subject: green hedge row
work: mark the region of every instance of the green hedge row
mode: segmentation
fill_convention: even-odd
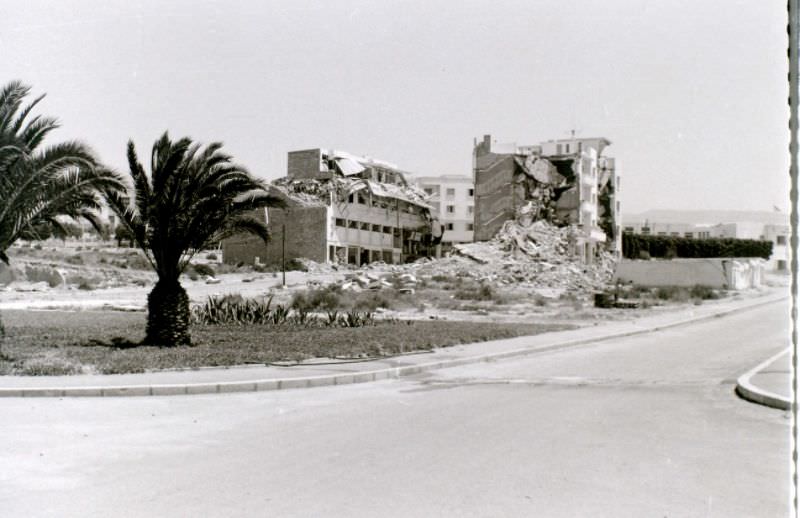
[[[717,238],[696,239],[680,237],[640,235],[625,233],[622,237],[622,245],[623,257],[633,259],[650,257],[657,258],[705,258],[728,257],[758,257],[767,259],[771,256],[773,243],[769,241],[747,239]]]

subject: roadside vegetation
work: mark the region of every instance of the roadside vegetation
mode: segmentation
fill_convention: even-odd
[[[661,305],[671,303],[693,303],[698,305],[707,300],[716,300],[728,296],[726,290],[712,288],[705,285],[695,285],[690,287],[680,286],[646,287],[646,286],[633,285],[618,288],[618,295],[629,300],[636,300],[641,302],[646,306]]]
[[[189,331],[189,298],[179,279],[197,253],[226,238],[239,233],[254,234],[266,242],[269,238],[266,223],[252,216],[252,211],[260,208],[283,205],[282,201],[270,194],[262,182],[253,178],[243,166],[234,163],[231,156],[221,152],[222,144],[216,142],[203,147],[188,138],[172,141],[166,132],[153,144],[150,174],[146,172],[139,159],[133,142],[129,141],[127,151],[131,189],[130,194],[113,191],[106,191],[106,200],[122,225],[126,227],[133,242],[143,253],[157,275],[157,282],[148,296],[148,315],[144,344],[167,346],[187,345],[191,343]]]
[[[145,331],[146,317],[142,312],[98,312],[28,311],[10,310],[5,312],[8,341],[0,362],[0,374],[33,375],[64,375],[84,373],[133,373],[151,370],[301,361],[310,358],[360,359],[389,356],[461,344],[562,330],[570,326],[550,324],[501,324],[472,322],[375,320],[369,324],[358,327],[315,325],[281,325],[191,324],[193,345],[172,347],[140,346]]]

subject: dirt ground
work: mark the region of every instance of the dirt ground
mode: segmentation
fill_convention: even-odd
[[[380,315],[405,319],[438,319],[486,322],[568,323],[582,325],[594,325],[602,321],[632,319],[697,303],[712,304],[713,300],[667,301],[637,309],[602,309],[593,307],[593,291],[551,286],[537,286],[535,282],[508,282],[478,274],[479,265],[472,266],[467,259],[451,260],[443,271],[439,263],[427,262],[398,266],[379,264],[362,268],[346,267],[335,269],[327,265],[312,265],[309,272],[291,271],[285,274],[285,287],[282,272],[258,272],[246,267],[236,269],[221,264],[221,252],[202,253],[194,262],[212,267],[216,276],[211,278],[191,272],[181,278],[193,304],[201,303],[209,297],[236,295],[247,297],[273,297],[274,304],[288,304],[297,291],[333,284],[344,286],[347,294],[367,291],[365,282],[389,284],[402,276],[413,279],[413,293],[405,293],[386,308],[375,310]],[[155,283],[155,275],[142,255],[134,249],[117,247],[116,243],[74,240],[70,241],[51,240],[37,244],[21,244],[10,249],[11,267],[0,268],[0,309],[93,309],[102,308],[135,311],[145,310],[147,295]],[[754,297],[762,294],[763,289],[723,294],[729,297]],[[469,292],[485,285],[490,285],[489,296],[471,296]],[[784,277],[768,277],[768,285],[785,285],[789,279]]]

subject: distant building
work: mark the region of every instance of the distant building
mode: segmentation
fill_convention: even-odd
[[[557,225],[573,227],[575,236],[574,251],[584,262],[591,262],[598,251],[604,248],[619,254],[621,250],[620,205],[620,175],[618,165],[614,159],[603,155],[604,150],[611,142],[604,138],[574,138],[548,141],[533,145],[500,144],[493,142],[490,135],[485,135],[482,141],[475,142],[473,156],[473,177],[475,185],[475,210],[474,225],[476,241],[490,240],[507,220],[514,219],[521,210],[529,213],[533,219],[545,219]]]
[[[311,149],[288,153],[288,176],[273,182],[272,190],[286,201],[287,209],[271,208],[257,212],[255,216],[266,222],[274,239],[267,245],[252,236],[240,235],[224,241],[223,254],[226,263],[280,265],[285,253],[285,259],[306,258],[314,261],[361,265],[371,262],[401,263],[431,255],[441,239],[442,230],[435,213],[421,190],[406,180],[406,173],[390,163],[335,150]]]
[[[444,228],[444,232],[441,245],[445,249],[454,244],[473,242],[474,229],[474,185],[472,180],[469,176],[457,175],[442,175],[440,176],[432,176],[418,177],[413,180],[426,194],[428,203],[432,206]]]
[[[778,271],[788,271],[790,255],[788,246],[790,233],[788,218],[785,214],[773,212],[752,213],[732,211],[688,211],[685,216],[680,216],[680,211],[674,211],[674,215],[667,211],[653,211],[652,216],[660,218],[658,221],[645,219],[649,214],[631,216],[631,220],[626,220],[622,232],[644,235],[678,237],[694,239],[719,238],[766,240],[773,242],[773,252],[766,265],[767,269]],[[708,223],[716,218],[726,218],[737,221]],[[694,223],[676,221],[691,218],[703,221]]]

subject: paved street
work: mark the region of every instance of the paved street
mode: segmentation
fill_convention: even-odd
[[[787,345],[789,308],[783,303],[690,326],[519,359],[443,370],[411,378],[348,386],[247,394],[136,398],[0,399],[0,508],[4,517],[29,516],[445,516],[774,517],[790,515],[790,414],[739,400],[733,393],[736,377]]]

